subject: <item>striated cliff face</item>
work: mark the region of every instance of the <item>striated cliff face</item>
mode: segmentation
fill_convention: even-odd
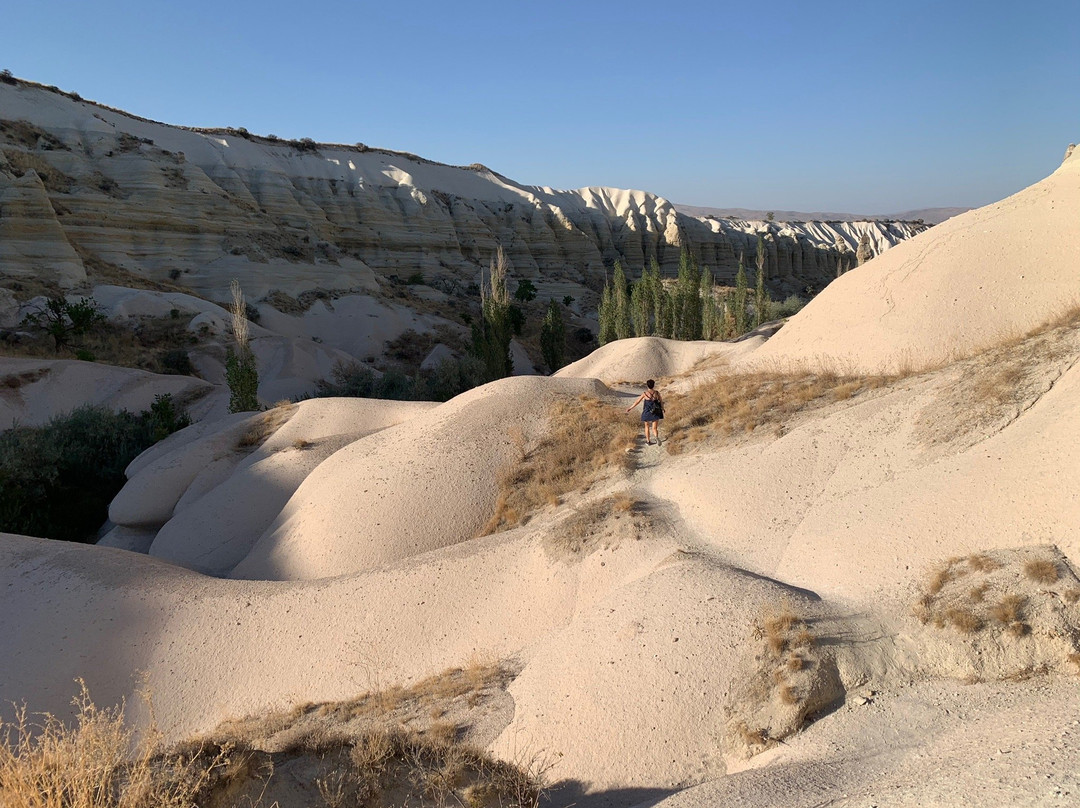
[[[428,281],[471,283],[500,244],[508,251],[514,277],[529,277],[557,288],[568,283],[594,286],[616,259],[622,259],[632,277],[652,258],[672,273],[685,246],[723,282],[732,282],[740,252],[752,266],[758,231],[765,231],[770,283],[777,292],[818,289],[835,276],[841,243],[851,267],[860,235],[869,234],[875,254],[923,229],[919,224],[881,221],[788,224],[695,218],[678,212],[667,200],[646,192],[599,188],[564,191],[518,184],[484,167],[452,167],[396,152],[253,137],[234,130],[192,130],[152,122],[22,82],[0,85],[0,280],[17,289],[79,289],[91,282],[171,287],[219,298],[231,278],[238,278],[254,300],[278,290],[294,297],[313,289],[375,292],[384,278],[422,272]]]

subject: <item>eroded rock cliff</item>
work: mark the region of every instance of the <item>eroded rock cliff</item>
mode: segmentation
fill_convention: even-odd
[[[897,222],[774,223],[695,218],[678,212],[667,200],[647,192],[597,188],[563,191],[516,183],[482,166],[454,167],[391,151],[257,137],[240,130],[195,130],[156,123],[25,82],[0,84],[0,275],[15,292],[81,288],[90,281],[181,288],[219,299],[230,278],[237,277],[254,300],[279,291],[295,297],[311,289],[373,291],[390,275],[407,277],[417,272],[446,284],[472,282],[500,244],[507,250],[514,275],[553,284],[596,285],[606,269],[621,257],[631,277],[653,258],[672,273],[685,246],[723,282],[732,282],[740,253],[752,266],[759,232],[764,233],[770,282],[778,292],[819,289],[835,276],[840,259],[852,267],[859,237],[868,234],[875,254],[923,229],[920,224]]]

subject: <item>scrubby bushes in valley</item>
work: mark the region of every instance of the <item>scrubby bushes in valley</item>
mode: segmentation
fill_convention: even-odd
[[[108,504],[125,482],[124,469],[141,451],[191,422],[167,393],[156,398],[150,410],[137,415],[124,411],[117,413],[103,408],[84,406],[39,427],[17,427],[0,434],[0,531],[70,541],[93,541],[97,530],[106,521]]]

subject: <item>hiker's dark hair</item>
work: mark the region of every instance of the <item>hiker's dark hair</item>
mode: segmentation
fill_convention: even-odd
[[[646,384],[649,389],[653,389],[655,386],[655,381],[651,379],[647,380]]]

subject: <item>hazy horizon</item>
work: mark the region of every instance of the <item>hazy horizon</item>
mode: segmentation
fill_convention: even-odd
[[[937,4],[917,1],[900,8],[867,8],[852,16],[843,3],[774,3],[765,16],[743,7],[684,1],[661,9],[639,2],[513,6],[483,2],[413,5],[408,16],[392,6],[318,1],[303,8],[243,1],[222,7],[198,0],[179,10],[125,1],[18,6],[7,12],[8,42],[0,69],[148,118],[183,126],[244,127],[254,133],[346,143],[360,142],[457,165],[480,162],[521,183],[563,188],[602,186],[647,190],[678,204],[700,207],[880,214],[935,207],[976,207],[1001,199],[1052,172],[1069,142],[1080,140],[1080,108],[1068,103],[1080,76],[1080,21],[1064,1],[1019,8],[1002,2]]]

